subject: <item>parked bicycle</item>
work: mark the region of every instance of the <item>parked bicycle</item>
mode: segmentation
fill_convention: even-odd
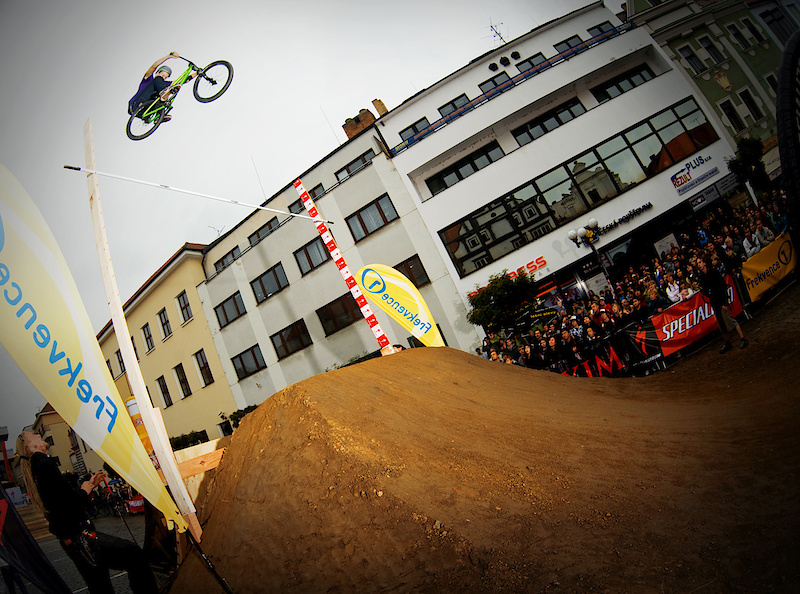
[[[193,94],[196,100],[202,103],[207,103],[218,99],[229,87],[233,78],[233,67],[229,62],[222,60],[215,61],[203,68],[184,58],[179,58],[188,61],[188,68],[153,100],[145,103],[135,114],[130,116],[126,129],[128,137],[133,140],[141,140],[153,134],[171,110],[176,96],[183,84],[194,78]]]

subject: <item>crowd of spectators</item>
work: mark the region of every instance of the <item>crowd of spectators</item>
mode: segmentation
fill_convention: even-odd
[[[129,513],[128,502],[133,498],[135,491],[132,487],[123,481],[119,480],[113,480],[97,486],[89,494],[90,502],[89,515],[93,518],[100,516],[121,516]]]
[[[608,348],[609,340],[625,328],[639,324],[699,291],[711,298],[712,286],[718,286],[719,278],[729,274],[735,279],[740,278],[742,263],[788,230],[788,206],[786,196],[776,190],[771,196],[763,198],[760,207],[749,205],[734,210],[726,201],[708,212],[705,219],[694,228],[679,232],[670,250],[651,260],[618,272],[603,292],[572,300],[555,299],[556,314],[543,323],[498,334],[490,332],[475,353],[491,361],[559,372],[570,372],[585,362],[592,362],[600,349]],[[743,349],[748,343],[737,326],[740,338],[740,345]],[[727,338],[722,352],[732,348]],[[739,290],[740,297],[745,298],[746,292]]]

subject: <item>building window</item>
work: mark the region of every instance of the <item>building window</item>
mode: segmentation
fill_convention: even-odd
[[[694,73],[698,74],[707,69],[701,60],[700,60],[689,46],[684,46],[678,50],[680,54],[687,62]]]
[[[274,217],[258,229],[255,233],[251,234],[248,238],[250,245],[254,246],[280,226],[276,217]]]
[[[716,65],[718,64],[726,59],[715,45],[707,35],[698,39],[700,44],[707,52]]]
[[[171,336],[172,332],[171,327],[166,309],[165,308],[158,312],[157,316],[159,320],[162,336],[162,340],[165,340]]]
[[[171,407],[173,403],[172,401],[166,381],[163,375],[156,379],[159,389],[161,393],[165,408]]]
[[[736,133],[743,131],[746,127],[736,108],[730,100],[726,99],[718,104],[723,113],[726,117],[728,119],[729,125]]]
[[[176,378],[177,382],[181,389],[184,398],[190,396],[192,392],[182,364],[179,364],[173,368]]]
[[[784,15],[779,8],[775,8],[759,13],[764,22],[772,31],[782,45],[785,45],[796,29],[790,20],[786,19]]]
[[[485,94],[511,80],[509,76],[506,72],[503,72],[478,85],[483,94]]]
[[[430,283],[430,280],[426,272],[418,255],[415,254],[414,256],[398,264],[394,268],[403,274],[418,288]]]
[[[112,378],[115,377],[112,366],[109,359],[106,359],[106,361],[107,367]]]
[[[752,22],[749,18],[743,18],[741,21],[750,33],[756,43],[761,43],[765,41],[765,39],[760,31]]]
[[[203,349],[193,354],[193,356],[200,376],[203,382],[203,387],[204,387],[214,382],[214,380],[209,364]]]
[[[462,278],[562,226],[673,165],[683,161],[692,154],[719,139],[713,128],[692,98],[687,98],[566,161],[559,166],[533,179],[515,190],[492,201],[438,232],[439,236],[459,274]],[[527,265],[530,271],[539,268],[534,261]]]
[[[373,233],[398,217],[398,216],[388,196],[386,194],[364,207],[352,215],[346,218],[346,221],[356,242]]]
[[[141,329],[142,334],[146,347],[146,352],[149,352],[154,349],[154,343],[151,332],[149,327],[149,323],[146,323]]]
[[[438,108],[438,110],[441,116],[444,117],[454,112],[458,109],[470,102],[468,98],[464,93],[458,97],[444,105]]]
[[[215,271],[219,272],[229,265],[235,260],[240,257],[241,253],[240,248],[237,246],[217,261],[215,263]]]
[[[537,117],[516,129],[512,130],[512,134],[520,146],[527,144],[562,125],[570,121],[576,117],[587,112],[577,97]]]
[[[238,291],[214,308],[219,324],[220,328],[223,328],[238,318],[244,315],[246,312],[240,293]]]
[[[755,122],[763,118],[764,114],[756,102],[749,89],[744,89],[738,93],[740,98],[749,111],[754,121]]]
[[[733,38],[740,47],[742,49],[746,49],[751,45],[744,36],[741,30],[734,24],[728,24],[727,29]]]
[[[258,305],[290,284],[288,282],[281,262],[275,266],[269,269],[250,283],[253,290]]]
[[[776,76],[772,73],[765,75],[765,80],[769,86],[772,90],[774,94],[777,94],[778,86],[778,82]]]
[[[336,177],[339,182],[346,180],[349,177],[369,164],[375,156],[375,152],[371,149],[348,164],[343,168],[336,172]]]
[[[131,336],[131,341],[137,361],[139,361],[138,349],[137,349],[134,338],[135,337]]]
[[[426,183],[433,196],[439,193],[461,181],[473,173],[502,158],[505,154],[496,140],[487,145],[470,154],[449,167],[426,179]]]
[[[302,276],[323,264],[330,259],[330,253],[320,237],[319,236],[295,252],[294,255],[300,269]]]
[[[607,21],[600,24],[589,29],[588,30],[590,37],[595,37],[607,32],[614,30],[614,26],[609,22]]]
[[[300,320],[285,328],[279,332],[271,336],[271,340],[279,360],[307,347],[313,343],[309,334],[304,319]]]
[[[405,141],[411,138],[420,132],[426,129],[430,126],[429,122],[427,118],[423,117],[423,118],[419,120],[410,126],[400,131],[400,136],[403,141]]]
[[[54,439],[52,436],[47,436],[44,440],[49,446],[55,446]]]
[[[186,291],[184,290],[176,298],[181,315],[183,323],[185,323],[192,319],[193,316]]]
[[[291,203],[288,207],[289,212],[296,214],[300,214],[304,213],[305,209],[302,199],[298,198],[298,199]]]
[[[220,436],[223,437],[230,435],[232,435],[233,431],[232,425],[229,420],[226,420],[221,423],[217,425]]]
[[[232,358],[231,360],[236,372],[238,379],[241,380],[256,373],[262,369],[266,368],[266,364],[264,360],[258,344]]]
[[[359,306],[352,294],[349,292],[315,311],[322,324],[326,336],[329,336],[355,322],[362,317]]]
[[[542,53],[538,53],[533,56],[525,60],[518,62],[516,66],[520,72],[528,70],[545,62],[547,60]]]
[[[315,200],[325,194],[324,188],[322,184],[318,184],[308,191],[309,197]]]
[[[575,35],[566,40],[554,45],[556,50],[559,54],[567,51],[580,45],[583,41],[579,36]]]
[[[126,372],[124,361],[121,352],[121,350],[117,350],[115,354],[116,356],[120,371],[120,375]]]
[[[653,79],[654,75],[651,69],[646,65],[640,65],[590,90],[599,103],[604,103],[620,95]]]

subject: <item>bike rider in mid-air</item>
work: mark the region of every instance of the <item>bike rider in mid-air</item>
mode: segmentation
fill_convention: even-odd
[[[170,58],[180,58],[178,52],[169,52],[171,53],[153,63],[145,73],[139,85],[137,92],[129,101],[128,113],[132,115],[137,113],[142,107],[147,105],[158,97],[163,101],[167,101],[170,94],[176,93],[180,87],[179,85],[170,87],[170,81],[166,80],[173,73],[170,67],[162,64]],[[166,115],[163,121],[169,121],[172,116]],[[192,79],[197,73],[193,73],[188,79]]]

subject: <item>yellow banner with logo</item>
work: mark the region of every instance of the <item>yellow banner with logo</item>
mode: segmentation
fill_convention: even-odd
[[[795,268],[797,259],[789,233],[783,233],[753,256],[744,262],[742,266],[742,276],[751,301],[758,301],[765,292],[779,282]]]
[[[445,346],[434,320],[424,300],[418,290],[408,278],[393,268],[380,264],[373,264],[361,268],[356,275],[356,281],[364,295],[399,323],[426,346]]]
[[[131,485],[183,530],[186,524],[156,471],[137,434],[111,377],[77,288],[59,247],[40,212],[22,186],[4,166],[0,165],[0,340],[29,380],[74,431]]]

